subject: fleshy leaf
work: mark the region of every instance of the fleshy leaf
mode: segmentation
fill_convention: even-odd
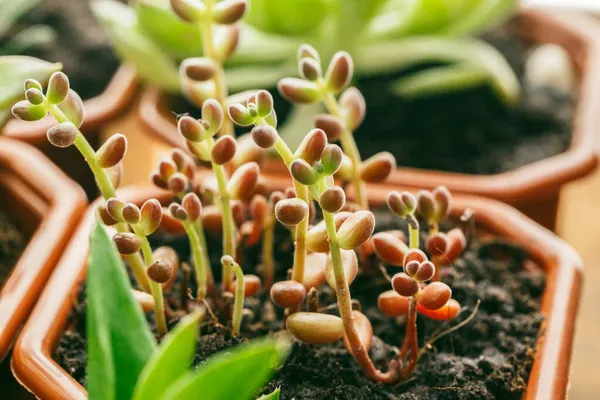
[[[249,12],[244,19],[245,22],[264,31],[276,33],[289,36],[307,36],[319,29],[324,20],[328,14],[330,1],[326,0],[252,0]]]
[[[87,289],[87,319],[88,345],[87,376],[87,388],[90,399],[97,400],[131,399],[139,375],[154,351],[156,344],[147,324],[141,308],[134,298],[131,285],[124,267],[109,236],[100,223],[96,223],[92,231],[90,254],[88,262]]]
[[[24,98],[23,82],[27,79],[34,79],[45,85],[51,74],[62,69],[62,63],[51,63],[31,57],[23,56],[5,56],[0,58],[0,109],[6,109],[11,107],[18,100]]]
[[[287,348],[282,350],[281,342],[268,338],[242,345],[231,350],[223,351],[212,357],[202,366],[195,371],[189,372],[169,387],[168,391],[164,395],[163,400],[185,400],[197,397],[200,392],[203,400],[219,400],[223,399],[238,400],[249,400],[262,387],[287,354]]]

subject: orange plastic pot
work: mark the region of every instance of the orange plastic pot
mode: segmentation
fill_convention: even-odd
[[[0,207],[14,217],[29,238],[29,242],[11,272],[7,280],[0,289],[0,361],[6,356],[16,338],[18,332],[28,316],[77,225],[86,203],[85,195],[79,186],[71,180],[36,149],[27,144],[0,137]]]
[[[524,399],[565,399],[568,385],[571,350],[582,279],[582,261],[573,249],[563,241],[513,208],[496,201],[470,196],[456,196],[453,211],[454,216],[461,215],[468,207],[476,213],[479,228],[492,234],[504,237],[527,248],[533,260],[547,273],[547,283],[542,302],[542,311],[545,317],[526,394]],[[52,359],[52,353],[66,327],[77,289],[85,276],[89,232],[95,217],[93,205],[88,211],[62,258],[40,301],[23,330],[13,352],[12,369],[17,379],[35,395],[43,400],[85,399],[87,394],[84,388],[80,385]],[[169,201],[171,195],[151,187],[139,187],[120,191],[121,199],[140,203],[149,198],[155,197],[162,201]],[[383,187],[373,187],[370,192],[370,199],[373,205],[382,205],[388,190]],[[267,176],[273,188],[281,189],[289,184],[289,179],[279,176]]]
[[[84,101],[85,115],[81,130],[95,149],[100,145],[99,130],[103,125],[124,114],[133,102],[138,88],[135,71],[131,66],[123,65],[117,71],[105,89],[99,96]],[[73,179],[80,183],[90,198],[96,198],[97,192],[93,176],[83,159],[79,155],[76,148],[58,149],[47,142],[46,131],[56,123],[52,117],[48,116],[44,119],[32,123],[14,119],[10,121],[2,131],[2,135],[34,145],[45,154]]]
[[[564,47],[570,55],[579,78],[578,83],[579,98],[573,123],[572,144],[566,152],[507,172],[491,175],[476,175],[409,168],[398,168],[387,183],[392,186],[399,185],[416,186],[431,189],[442,184],[447,186],[453,193],[473,194],[493,198],[512,205],[549,229],[555,230],[561,188],[566,184],[590,174],[597,167],[597,155],[593,145],[600,126],[600,117],[597,112],[600,107],[600,29],[594,19],[583,14],[563,13],[526,9],[521,9],[517,17],[520,36],[525,40],[536,43],[555,43]],[[140,118],[150,133],[160,140],[172,146],[185,148],[185,142],[176,131],[175,116],[170,112],[171,98],[155,88],[147,88],[143,93],[138,111]],[[273,162],[271,170],[285,174],[283,166]]]

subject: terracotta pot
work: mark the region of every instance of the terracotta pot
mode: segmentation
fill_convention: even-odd
[[[58,149],[47,142],[46,131],[56,123],[52,117],[48,116],[37,122],[26,122],[14,119],[7,124],[2,133],[5,136],[26,142],[36,146],[72,178],[83,186],[88,196],[92,199],[98,196],[93,175],[75,147],[71,147],[64,149]],[[132,103],[135,97],[138,86],[134,69],[129,66],[123,65],[117,71],[105,89],[99,96],[84,101],[85,117],[81,130],[95,149],[101,144],[98,133],[100,127],[106,123],[122,115]]]
[[[456,196],[453,213],[456,217],[469,208],[475,211],[480,228],[493,234],[504,237],[525,247],[533,259],[547,273],[547,284],[542,301],[542,311],[546,317],[542,327],[543,334],[539,340],[532,372],[525,399],[548,399],[565,398],[568,385],[570,359],[575,319],[578,307],[582,275],[582,261],[572,248],[553,234],[532,221],[513,208],[493,200],[470,196]],[[94,218],[94,207],[91,206],[62,258],[38,305],[24,328],[13,353],[12,370],[19,381],[39,398],[48,400],[71,398],[86,399],[86,391],[50,357],[67,323],[77,289],[84,278],[88,248],[88,238]],[[139,187],[121,191],[120,195],[124,199],[140,203],[152,196],[162,201],[169,201],[171,195],[150,187]],[[384,187],[374,187],[369,194],[373,205],[382,205],[388,190]],[[289,180],[280,176],[267,177],[274,188],[282,188],[288,185]]]
[[[24,143],[0,137],[0,207],[11,214],[23,228],[24,233],[29,237],[28,243],[7,280],[0,289],[0,357],[0,361],[6,356],[19,331],[29,314],[77,224],[86,204],[85,196],[80,187],[69,179],[49,160],[33,147]]]
[[[594,146],[595,136],[600,125],[597,110],[600,106],[600,42],[600,29],[592,18],[583,14],[556,13],[538,10],[522,9],[517,16],[520,35],[526,40],[538,43],[556,43],[562,46],[569,52],[579,77],[579,101],[573,123],[574,130],[571,146],[566,152],[507,172],[491,175],[476,175],[409,168],[398,168],[388,182],[391,186],[400,185],[417,186],[431,189],[441,184],[445,185],[454,193],[474,194],[493,198],[511,204],[533,219],[550,229],[555,230],[560,191],[563,186],[592,172],[597,167],[597,156]],[[170,111],[171,98],[156,89],[150,88],[143,93],[138,113],[149,132],[172,146],[183,147],[185,143],[176,130],[175,117]],[[274,165],[274,170],[283,170],[280,166]]]

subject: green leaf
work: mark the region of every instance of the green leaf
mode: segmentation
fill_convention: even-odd
[[[114,245],[102,225],[96,223],[92,231],[86,290],[87,300],[87,318],[88,348],[87,373],[87,388],[90,399],[99,400],[127,399],[131,398],[140,373],[156,348],[156,344],[139,304],[135,301],[127,274]]]
[[[225,72],[226,79],[230,92],[237,92],[250,89],[265,88],[273,88],[279,80],[295,72],[295,68],[288,64],[283,65],[267,66],[252,65],[227,68]]]
[[[98,0],[91,3],[92,10],[96,17],[106,28],[116,53],[125,61],[130,63],[135,67],[138,74],[142,79],[169,92],[179,92],[179,75],[177,63],[171,58],[155,43],[141,32],[135,11],[131,8],[115,0]]]
[[[272,393],[263,395],[256,400],[279,400],[280,396],[280,388],[276,388]]]
[[[445,34],[457,35],[476,34],[482,31],[488,30],[492,27],[499,24],[515,12],[518,7],[518,0],[489,0],[479,2],[470,12],[466,13],[459,19],[449,26],[444,31]]]
[[[302,42],[300,40],[280,35],[266,33],[244,23],[240,36],[240,41],[236,50],[229,64],[256,63],[268,63],[270,64],[290,60],[295,62],[297,49]]]
[[[171,9],[169,0],[137,0],[135,8],[141,32],[144,34],[164,51],[175,58],[182,59],[192,57],[198,57],[203,55],[201,29],[199,25],[185,22],[175,15]]]
[[[322,25],[328,14],[331,1],[324,0],[251,0],[249,14],[244,18],[245,22],[263,31],[281,34],[291,36],[306,36],[315,34]]]
[[[62,69],[62,63],[51,63],[31,57],[23,56],[4,56],[0,58],[0,109],[10,108],[17,101],[24,98],[24,81],[29,78],[38,80],[41,84],[46,84],[51,74]]]
[[[280,349],[282,343],[270,338],[255,341],[230,350],[223,351],[212,357],[195,371],[189,373],[170,386],[162,400],[187,400],[200,397],[204,400],[249,400],[267,381],[277,366],[287,354],[287,343],[285,350]]]
[[[32,25],[20,31],[10,38],[9,40],[0,51],[3,54],[22,54],[32,48],[37,48],[56,40],[56,31],[48,25]]]
[[[204,314],[204,310],[200,310],[187,316],[180,321],[173,331],[166,335],[159,347],[148,362],[139,378],[135,392],[134,400],[138,400],[159,399],[167,389],[169,385],[175,382],[189,370],[194,357],[196,346],[196,340],[199,330],[199,324]]]
[[[0,0],[0,8],[2,11],[0,14],[0,37],[3,37],[17,21],[20,17],[41,3],[41,0]]]

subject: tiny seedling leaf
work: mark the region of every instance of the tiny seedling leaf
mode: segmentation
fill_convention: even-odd
[[[134,396],[134,400],[138,400],[159,399],[171,384],[175,382],[188,371],[193,360],[196,347],[196,339],[198,335],[200,321],[205,312],[201,308],[200,310],[182,319],[174,329],[173,331],[166,335],[156,352],[152,356],[146,365],[138,381]]]
[[[87,287],[87,323],[88,341],[87,386],[89,398],[95,400],[131,399],[139,375],[156,347],[155,341],[149,329],[141,308],[134,298],[132,288],[122,263],[112,242],[102,225],[96,223],[92,231],[90,254],[88,262]]]

